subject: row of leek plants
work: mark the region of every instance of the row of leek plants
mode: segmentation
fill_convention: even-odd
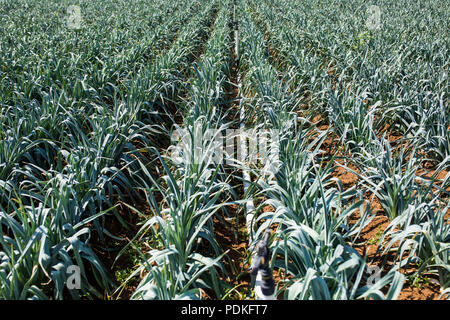
[[[225,102],[227,82],[229,75],[230,58],[229,1],[221,2],[215,24],[211,28],[211,35],[200,58],[190,68],[192,76],[186,83],[186,101],[180,105],[184,117],[182,125],[176,127],[178,138],[172,141],[177,144],[168,148],[166,156],[158,154],[158,159],[162,167],[161,177],[159,181],[141,164],[152,184],[142,183],[153,215],[145,221],[130,245],[138,241],[145,252],[138,249],[142,258],[140,264],[127,280],[141,274],[142,278],[131,298],[136,299],[201,299],[206,289],[220,299],[224,293],[224,286],[219,280],[219,274],[226,275],[226,271],[221,261],[225,254],[216,239],[214,233],[213,216],[217,214],[234,194],[222,164],[216,160],[215,152],[221,148],[214,136],[227,128],[223,106]]]
[[[244,82],[244,95],[248,100],[245,106],[256,120],[255,125],[265,126],[279,131],[279,168],[269,180],[255,172],[257,179],[254,184],[265,199],[257,209],[270,205],[275,211],[260,213],[254,222],[257,227],[256,238],[260,238],[265,230],[271,226],[275,226],[276,230],[270,245],[273,255],[271,266],[284,272],[284,278],[278,283],[276,295],[283,294],[284,299],[395,299],[401,290],[403,283],[403,276],[397,272],[390,272],[373,284],[368,283],[368,263],[352,246],[357,236],[368,222],[367,218],[369,213],[361,194],[354,189],[344,190],[339,181],[331,176],[333,169],[332,162],[325,166],[321,163],[320,146],[327,132],[316,131],[311,122],[304,118],[297,119],[298,103],[302,86],[295,92],[289,83],[290,73],[281,74],[270,63],[265,36],[252,20],[249,8],[240,1],[241,15],[240,26],[242,41],[242,63],[246,72]],[[349,218],[358,208],[362,218],[358,223],[350,225]],[[385,296],[380,289],[390,284],[388,292]]]

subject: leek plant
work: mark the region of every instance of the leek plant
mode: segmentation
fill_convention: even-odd
[[[367,188],[379,201],[384,211],[384,213],[391,221],[399,215],[405,210],[419,197],[428,192],[428,188],[418,182],[416,175],[418,167],[417,164],[417,158],[414,151],[408,151],[403,149],[395,151],[387,140],[381,138],[377,145],[380,146],[381,152],[374,154],[366,153],[367,158],[361,166],[361,170],[365,174],[358,174]]]
[[[351,152],[356,157],[363,152],[362,150],[368,145],[372,144],[376,137],[376,131],[377,125],[374,119],[374,115],[377,111],[378,103],[373,106],[369,109],[364,103],[362,99],[357,97],[363,96],[357,92],[353,95],[349,94],[346,90],[342,90],[342,85],[338,83],[336,90],[330,94],[328,113],[329,118],[334,130],[339,138],[340,144],[345,146],[347,150]]]
[[[445,217],[449,209],[449,204],[442,205],[437,197],[429,201],[417,202],[411,205],[399,216],[391,222],[384,232],[378,249],[381,253],[394,252],[394,258],[398,263],[395,267],[396,269],[407,268],[413,265],[417,266],[416,270],[408,276],[413,277],[424,273],[433,275],[437,277],[443,291],[449,287],[450,283],[449,253],[450,249],[449,243],[450,239],[450,227]]]

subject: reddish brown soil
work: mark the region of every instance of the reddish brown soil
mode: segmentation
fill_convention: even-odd
[[[440,285],[432,283],[427,284],[420,287],[414,287],[410,285],[406,284],[403,288],[399,295],[398,300],[439,300],[440,292]]]
[[[338,178],[341,182],[343,184],[344,188],[349,188],[355,185],[358,181],[358,177],[357,175],[342,167],[338,166],[337,166],[335,171],[333,172],[332,176]],[[359,173],[359,171],[357,167],[351,164],[347,164],[348,167],[358,173]],[[338,164],[344,162],[341,160],[337,160]]]

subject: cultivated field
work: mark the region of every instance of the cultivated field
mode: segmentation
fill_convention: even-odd
[[[370,3],[364,0],[83,0],[0,0],[0,299],[258,299],[250,272],[256,244],[270,231],[268,247],[272,254],[269,264],[275,283],[274,296],[280,299],[318,300],[389,299],[450,299],[450,207],[449,6],[446,0],[381,0]]]

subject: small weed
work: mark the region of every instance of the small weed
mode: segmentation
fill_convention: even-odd
[[[426,276],[417,275],[408,281],[411,286],[414,287],[421,289],[424,285],[428,285],[430,282],[430,278]]]
[[[366,242],[370,245],[378,244],[383,234],[383,230],[380,226],[377,230],[376,234],[371,238]]]

